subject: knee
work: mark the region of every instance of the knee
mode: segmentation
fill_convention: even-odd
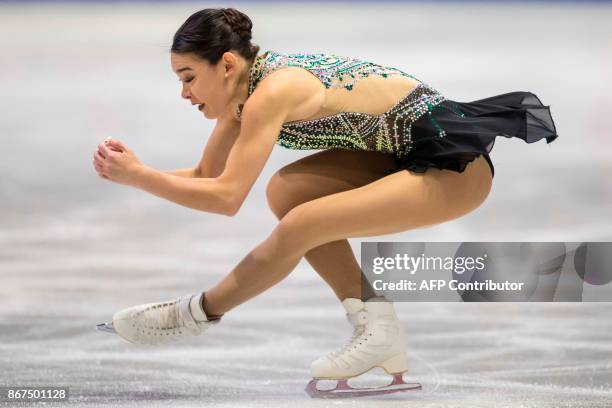
[[[268,182],[265,192],[268,206],[278,219],[282,219],[291,209],[293,207],[292,202],[292,196],[290,184],[281,174],[282,169],[273,174],[273,175]]]
[[[296,206],[289,211],[279,222],[273,232],[285,253],[296,253],[302,256],[312,249],[327,243],[341,239],[348,238],[342,232],[334,231],[333,225],[330,225],[330,220],[321,213],[317,207],[310,202],[307,202]]]
[[[298,205],[287,212],[280,220],[273,233],[276,237],[277,241],[282,245],[285,253],[289,252],[304,253],[316,246],[314,242],[316,235],[313,231],[312,225],[309,221],[308,210],[305,205]]]

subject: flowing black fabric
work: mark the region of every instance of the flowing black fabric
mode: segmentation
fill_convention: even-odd
[[[471,102],[458,102],[447,99],[413,123],[412,130],[412,148],[404,158],[395,157],[396,166],[389,173],[404,169],[423,174],[428,168],[448,169],[461,173],[469,163],[481,155],[485,155],[494,176],[494,168],[489,155],[498,136],[521,139],[527,143],[534,143],[544,138],[549,144],[558,137],[549,106],[543,104],[534,93],[520,91],[503,94]],[[443,138],[438,135],[441,128],[446,133]]]

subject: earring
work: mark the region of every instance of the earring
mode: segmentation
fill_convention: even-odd
[[[241,114],[243,106],[243,104],[240,104],[236,106],[235,111],[236,115],[238,119],[241,119]]]

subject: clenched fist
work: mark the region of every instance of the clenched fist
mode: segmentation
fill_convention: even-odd
[[[93,164],[96,171],[100,177],[117,183],[129,185],[133,180],[136,172],[143,164],[130,149],[121,142],[113,139],[109,137],[102,143],[98,146],[94,156]]]

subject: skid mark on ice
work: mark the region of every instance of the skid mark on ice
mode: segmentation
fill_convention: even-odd
[[[517,347],[512,347],[496,348],[492,350],[481,351],[473,352],[466,352],[462,351],[455,354],[457,358],[447,359],[439,363],[437,367],[450,367],[462,365],[472,362],[506,355],[510,355],[514,352],[518,352],[522,350],[520,347],[516,346]]]
[[[487,370],[486,375],[491,377],[500,376],[508,377],[511,376],[522,376],[547,375],[569,373],[574,374],[585,373],[591,373],[600,370],[608,374],[612,371],[612,362],[601,363],[589,364],[583,363],[578,365],[566,366],[531,368],[500,370]]]
[[[430,389],[426,387],[423,388],[422,393],[426,395],[435,393],[439,387],[441,383],[441,377],[439,372],[434,365],[430,363],[426,360],[415,353],[411,353],[411,357],[419,361],[429,369],[432,373],[434,378],[433,377],[434,386]],[[421,381],[422,380],[414,378],[416,382]]]
[[[552,339],[536,338],[519,338],[517,337],[510,340],[513,343],[523,349],[535,349],[547,352],[558,349],[562,350],[583,349],[591,351],[595,351],[612,352],[612,345],[609,341],[605,342],[569,340],[565,341],[557,338]]]
[[[474,387],[483,388],[488,390],[492,389],[507,390],[505,391],[514,390],[537,391],[544,393],[554,393],[575,395],[592,396],[612,397],[612,392],[608,389],[603,389],[582,387],[560,386],[553,384],[547,384],[543,385],[499,380],[492,380],[484,378],[478,375],[463,375],[459,378],[448,375],[443,381],[445,385],[450,386],[450,385],[462,387]]]

